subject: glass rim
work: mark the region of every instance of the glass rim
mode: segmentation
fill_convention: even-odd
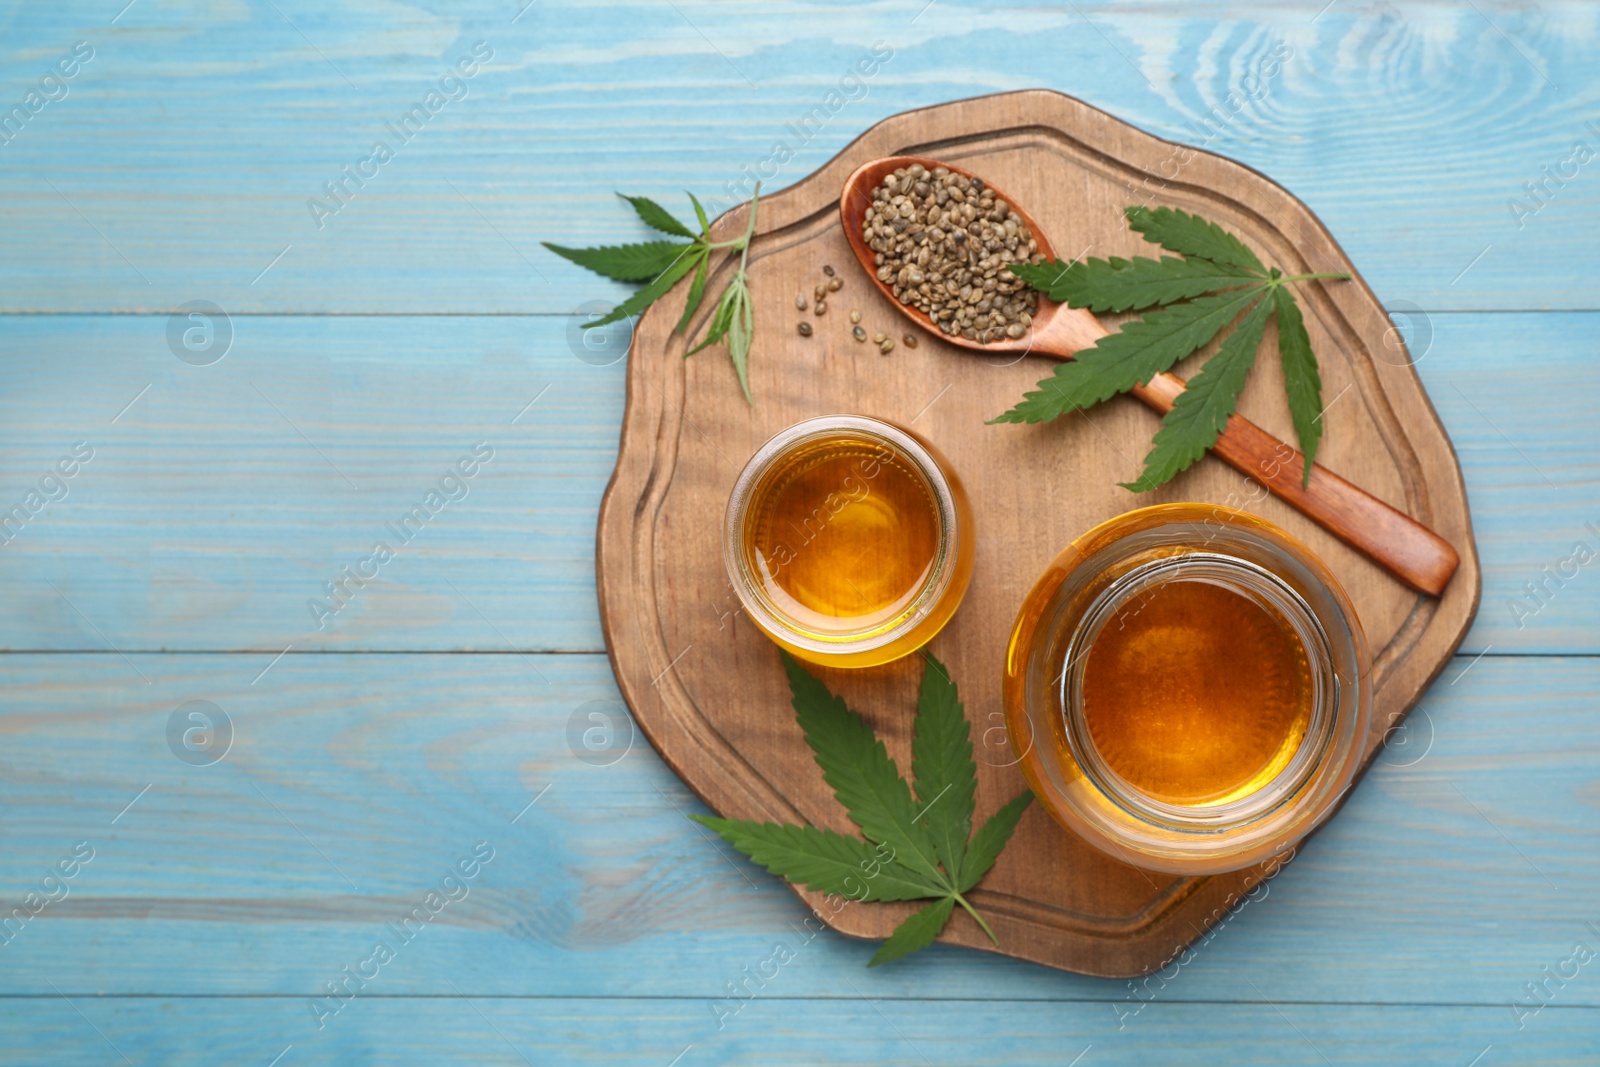
[[[954,493],[945,471],[928,449],[909,430],[871,416],[840,413],[807,418],[776,433],[758,448],[737,478],[724,512],[723,559],[737,598],[759,627],[798,647],[820,655],[841,656],[873,651],[896,642],[920,624],[940,601],[955,575],[962,535]],[[782,611],[763,591],[760,580],[750,570],[744,547],[744,537],[756,489],[778,460],[811,440],[843,434],[871,443],[887,444],[895,454],[905,459],[926,485],[935,503],[939,540],[932,566],[908,604],[889,620],[856,630],[842,630],[832,634],[812,628]]]
[[[1135,818],[1175,831],[1214,831],[1234,828],[1270,814],[1291,799],[1314,775],[1331,741],[1339,691],[1328,634],[1310,606],[1294,588],[1260,564],[1221,553],[1201,551],[1146,561],[1114,579],[1085,609],[1066,646],[1067,665],[1059,691],[1066,739],[1081,769],[1105,796]],[[1108,619],[1134,596],[1151,587],[1171,581],[1209,579],[1230,591],[1264,599],[1289,623],[1306,654],[1312,679],[1311,717],[1292,757],[1272,778],[1245,796],[1219,803],[1165,801],[1136,786],[1114,770],[1100,753],[1087,726],[1081,689],[1089,652]]]

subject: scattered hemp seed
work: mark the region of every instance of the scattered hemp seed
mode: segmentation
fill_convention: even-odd
[[[852,309],[849,314],[849,319],[852,324],[858,324],[861,320],[861,314],[859,310]]]
[[[801,320],[798,324],[797,328],[800,335],[806,337],[812,336],[813,328],[810,322]]]
[[[918,347],[918,341],[914,334],[908,333],[904,335],[902,340],[906,347],[914,349]]]
[[[795,296],[795,307],[802,312],[808,309],[809,303],[804,294]]]
[[[827,308],[826,301],[819,299],[815,304],[813,309],[816,316],[823,316],[826,312]]]
[[[835,269],[830,265],[824,265],[822,269],[825,275],[831,278],[835,276]]]
[[[889,354],[895,346],[895,342],[891,339],[885,338],[882,342],[879,347],[880,352],[885,355]]]
[[[877,332],[872,335],[872,339],[875,344],[880,344],[887,340],[887,335],[881,332]]]
[[[865,329],[858,325],[852,328],[852,336],[859,342],[865,342],[868,336]]]
[[[817,285],[813,291],[813,296],[814,300],[819,301],[825,299],[827,290],[825,285]]]
[[[876,256],[878,279],[890,287],[897,300],[930,316],[945,334],[954,334],[984,344],[1025,335],[1037,310],[1039,294],[1008,269],[1012,264],[1039,262],[1038,244],[1021,219],[979,179],[970,179],[939,166],[930,171],[918,163],[889,174],[874,190],[863,219],[863,234]]]
[[[838,277],[833,277],[827,284],[827,290],[831,292],[836,292],[843,288],[843,280]]]

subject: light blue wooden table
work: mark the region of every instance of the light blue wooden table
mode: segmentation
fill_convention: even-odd
[[[1600,463],[1595,452],[1600,302],[1600,13],[1590,4],[1015,3],[980,9],[946,0],[835,3],[213,0],[0,4],[0,510],[18,507],[0,545],[0,902],[13,918],[0,945],[0,1064],[640,1064],[1571,1064],[1600,1062],[1600,964],[1573,946],[1600,948],[1600,562],[1558,574],[1579,540],[1600,550]],[[538,247],[639,238],[612,188],[679,203],[683,187],[716,198],[785,142],[795,152],[768,187],[798,181],[877,119],[915,106],[1025,86],[1073,93],[1165,138],[1203,142],[1282,181],[1325,219],[1403,328],[1465,469],[1486,577],[1478,622],[1396,746],[1301,859],[1167,982],[1135,988],[944,947],[869,973],[870,945],[819,935],[734,1015],[728,989],[795,934],[802,906],[776,881],[721,852],[682,816],[699,805],[642,742],[615,764],[577,758],[568,722],[587,701],[616,701],[593,596],[593,527],[618,440],[625,363],[577,357],[571,311],[624,293]],[[494,458],[324,629],[307,607],[480,441]],[[894,54],[807,139],[793,131],[877,42]],[[1219,129],[1199,125],[1280,44],[1294,52],[1264,93]],[[385,926],[432,898],[439,916],[357,983]],[[436,89],[443,102],[373,175],[372,143]],[[224,309],[206,320],[171,314],[193,300]],[[442,882],[463,858],[473,877]]]

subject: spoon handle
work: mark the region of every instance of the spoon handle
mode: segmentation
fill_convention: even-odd
[[[1211,451],[1355,549],[1361,551],[1409,587],[1433,596],[1440,596],[1459,565],[1459,555],[1449,543],[1421,523],[1319,465],[1313,465],[1309,482],[1302,486],[1303,454],[1235,413]],[[1090,346],[1108,331],[1090,312],[1062,307],[1052,318],[1047,337],[1035,339],[1034,353],[1065,360],[1073,358],[1072,353]],[[1174,374],[1163,373],[1130,392],[1161,415],[1169,411],[1186,384]]]
[[[1303,454],[1235,413],[1213,447],[1214,453],[1354,548],[1362,552],[1411,588],[1439,597],[1458,567],[1459,555],[1449,543],[1421,523],[1319,465],[1313,465],[1309,482],[1302,485]],[[1151,408],[1165,415],[1185,387],[1183,380],[1171,374],[1159,374],[1148,384],[1131,391]]]

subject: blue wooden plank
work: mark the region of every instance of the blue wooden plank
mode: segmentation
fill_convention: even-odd
[[[547,0],[516,17],[519,5],[481,0],[446,10],[361,3],[338,9],[290,1],[212,9],[136,4],[112,24],[100,5],[33,5],[8,11],[0,73],[6,107],[21,103],[80,40],[95,56],[5,143],[0,195],[10,208],[0,239],[0,310],[162,309],[203,297],[234,310],[564,311],[621,291],[546,254],[536,242],[617,240],[642,233],[609,193],[619,187],[680,202],[683,188],[734,201],[748,171],[782,187],[809,173],[876,120],[917,106],[1024,86],[1053,88],[1079,96],[1150,131],[1236,157],[1286,185],[1320,213],[1383,298],[1437,309],[1592,308],[1599,255],[1588,235],[1600,203],[1600,183],[1572,158],[1576,141],[1597,149],[1592,13],[1580,5],[1469,4],[1400,9],[1336,5],[1321,14],[1279,4],[1151,5],[1016,3],[990,8],[937,4],[921,12],[866,6],[611,3],[598,18],[587,3]],[[404,141],[388,132],[483,41],[495,56],[470,79],[448,82],[428,123]],[[844,80],[878,42],[893,54],[862,84]],[[343,181],[339,213],[328,218],[307,205]],[[379,140],[396,152],[387,164],[368,163]],[[993,49],[997,28],[1024,46]]]
[[[496,850],[460,899],[405,947],[374,993],[440,995],[442,973],[471,995],[685,997],[701,1017],[805,917],[800,902],[774,879],[729,854],[684,816],[702,809],[641,740],[615,763],[582,758],[570,724],[617,695],[603,656],[290,654],[274,664],[270,655],[11,655],[0,657],[0,834],[0,901],[12,908],[82,841],[95,851],[55,901],[0,946],[0,996],[49,992],[48,982],[81,994],[310,996],[369,955],[373,944],[482,840]],[[773,995],[829,998],[855,985],[869,997],[1092,1001],[1106,1018],[1182,1002],[1258,1001],[1257,988],[1283,1001],[1485,1005],[1503,1015],[1590,933],[1600,875],[1594,770],[1600,754],[1591,719],[1600,658],[1488,657],[1459,657],[1419,710],[1403,745],[1385,754],[1344,810],[1264,892],[1152,985],[1085,978],[966,950],[939,948],[902,965],[866,970],[874,946],[826,933],[808,940]],[[192,699],[214,702],[232,721],[232,750],[210,767],[179,760],[167,733],[175,712]],[[1558,1004],[1600,1006],[1600,984],[1570,979],[1554,998]]]
[[[1600,634],[1600,563],[1583,561],[1600,557],[1600,473],[1590,431],[1577,429],[1587,422],[1583,403],[1600,385],[1600,368],[1569,362],[1600,339],[1600,317],[1583,314],[1436,315],[1390,310],[1415,347],[1416,368],[1451,437],[1465,476],[1483,577],[1479,614],[1462,648],[1475,652],[1595,652],[1584,634]]]
[[[871,1000],[843,986],[827,1000],[805,1000],[778,993],[758,996],[719,1032],[703,1001],[606,999],[510,1000],[455,996],[448,968],[433,975],[439,995],[427,998],[359,998],[319,1033],[302,1001],[275,999],[132,999],[48,994],[46,998],[1,1001],[0,1051],[11,1062],[101,1066],[125,1061],[133,1067],[236,1063],[278,1067],[463,1063],[520,1066],[541,1063],[693,1067],[710,1064],[1032,1065],[1152,1064],[1157,1065],[1406,1064],[1537,1064],[1543,1067],[1592,1064],[1600,1050],[1600,1011],[1548,1009],[1517,1033],[1504,1007],[1439,1005],[1394,1007],[1306,1005],[1280,1002],[1268,991],[1247,1004],[1160,1006],[1119,1032],[1104,1004],[905,1002]]]
[[[0,436],[7,509],[21,503],[80,440],[95,454],[37,510],[0,550],[0,566],[11,594],[5,642],[12,647],[225,648],[436,647],[485,650],[601,648],[593,586],[593,531],[600,498],[614,462],[625,367],[585,364],[568,347],[565,320],[521,318],[234,318],[232,350],[215,366],[189,366],[168,351],[166,317],[12,318],[0,336]],[[371,553],[380,541],[396,554],[380,566]],[[369,584],[346,582],[345,567],[367,574]],[[454,466],[465,458],[475,474],[461,479]],[[329,595],[326,583],[338,581],[351,592]]]
[[[188,366],[168,350],[166,316],[12,316],[0,320],[0,512],[19,504],[77,441],[88,441],[96,457],[0,549],[0,594],[14,609],[0,617],[0,648],[97,650],[345,648],[601,650],[593,586],[593,529],[618,440],[625,366],[585,364],[570,346],[568,320],[552,317],[234,316],[232,351],[212,367]],[[1468,651],[1600,652],[1600,583],[1592,566],[1561,571],[1578,540],[1600,551],[1600,479],[1589,426],[1600,374],[1592,356],[1600,331],[1600,314],[1411,315],[1420,372],[1454,440],[1465,471],[1484,571],[1484,598]],[[308,607],[347,566],[356,566],[467,450],[485,440],[496,450],[459,503],[448,506],[323,628]]]

